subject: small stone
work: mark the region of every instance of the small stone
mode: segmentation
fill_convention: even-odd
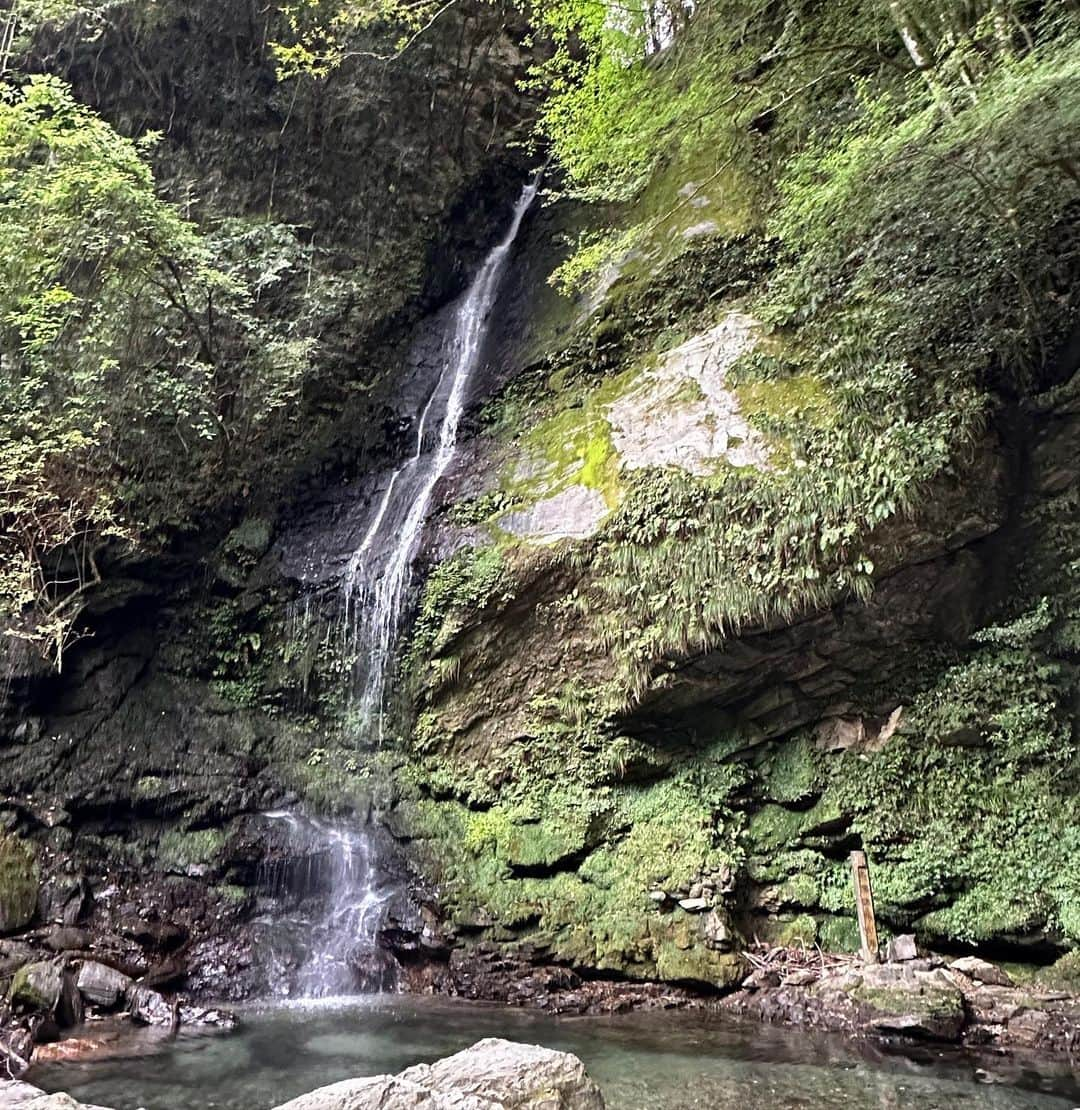
[[[699,897],[695,898],[687,897],[679,900],[678,905],[685,911],[691,913],[699,913],[709,908],[709,903],[706,899]]]
[[[88,1002],[101,1007],[108,1008],[116,1005],[132,985],[133,980],[122,972],[96,961],[85,961],[80,969],[77,981],[78,989]]]
[[[657,889],[649,892],[649,899],[655,903],[661,904],[667,901],[669,896],[664,890]]]
[[[1009,987],[1014,985],[1013,980],[1006,972],[989,962],[977,957],[971,956],[954,960],[949,966],[950,970],[961,974],[977,982],[989,985]]]
[[[918,954],[914,935],[908,934],[901,934],[891,939],[888,943],[886,950],[886,960],[891,963],[917,959]]]
[[[713,909],[702,920],[702,933],[706,946],[712,950],[723,951],[730,951],[732,947],[731,933],[724,916]]]
[[[699,899],[703,897],[703,884],[699,881],[691,884],[689,891],[689,897],[692,899]]]

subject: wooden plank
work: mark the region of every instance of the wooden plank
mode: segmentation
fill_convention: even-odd
[[[852,851],[850,857],[856,902],[856,906],[863,958],[866,963],[879,963],[878,939],[867,856],[863,851]]]

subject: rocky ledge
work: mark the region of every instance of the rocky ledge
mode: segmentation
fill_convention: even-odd
[[[280,1106],[277,1110],[479,1110],[604,1110],[604,1099],[598,1087],[587,1075],[581,1061],[573,1055],[536,1046],[489,1038],[435,1064],[414,1066],[395,1076],[384,1075],[348,1080],[319,1089]],[[81,1104],[62,1094],[49,1095],[26,1083],[0,1084],[0,1103],[23,1110],[107,1110]]]
[[[179,995],[154,989],[161,981],[146,973],[137,978],[108,956],[91,957],[89,952],[54,951],[47,959],[21,941],[0,941],[0,979],[11,976],[5,995],[0,996],[0,1077],[15,1079],[27,1070],[32,1054],[35,1060],[70,1057],[94,1046],[85,1040],[60,1040],[91,1016],[116,1015],[139,1025],[175,1029],[184,1024],[232,1028],[237,1018],[227,1010],[199,1005]]]
[[[1080,1045],[1080,998],[1073,992],[1018,986],[1004,969],[975,956],[946,961],[938,956],[919,956],[912,937],[897,937],[890,945],[890,959],[884,964],[866,964],[853,958],[779,949],[752,959],[756,966],[740,990],[724,997],[718,1004],[725,1010],[772,1023],[788,1023],[860,1035],[963,1043],[972,1046],[1068,1053]]]

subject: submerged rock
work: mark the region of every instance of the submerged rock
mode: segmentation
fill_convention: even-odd
[[[461,1052],[430,1065],[417,1065],[395,1076],[380,1076],[349,1080],[320,1089],[284,1104],[276,1110],[452,1110],[604,1110],[603,1096],[577,1056],[540,1047],[490,1037]]]

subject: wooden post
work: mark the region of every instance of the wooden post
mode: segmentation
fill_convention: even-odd
[[[863,851],[852,851],[850,856],[855,894],[858,923],[864,962],[879,963],[878,942],[872,892],[867,857]]]

